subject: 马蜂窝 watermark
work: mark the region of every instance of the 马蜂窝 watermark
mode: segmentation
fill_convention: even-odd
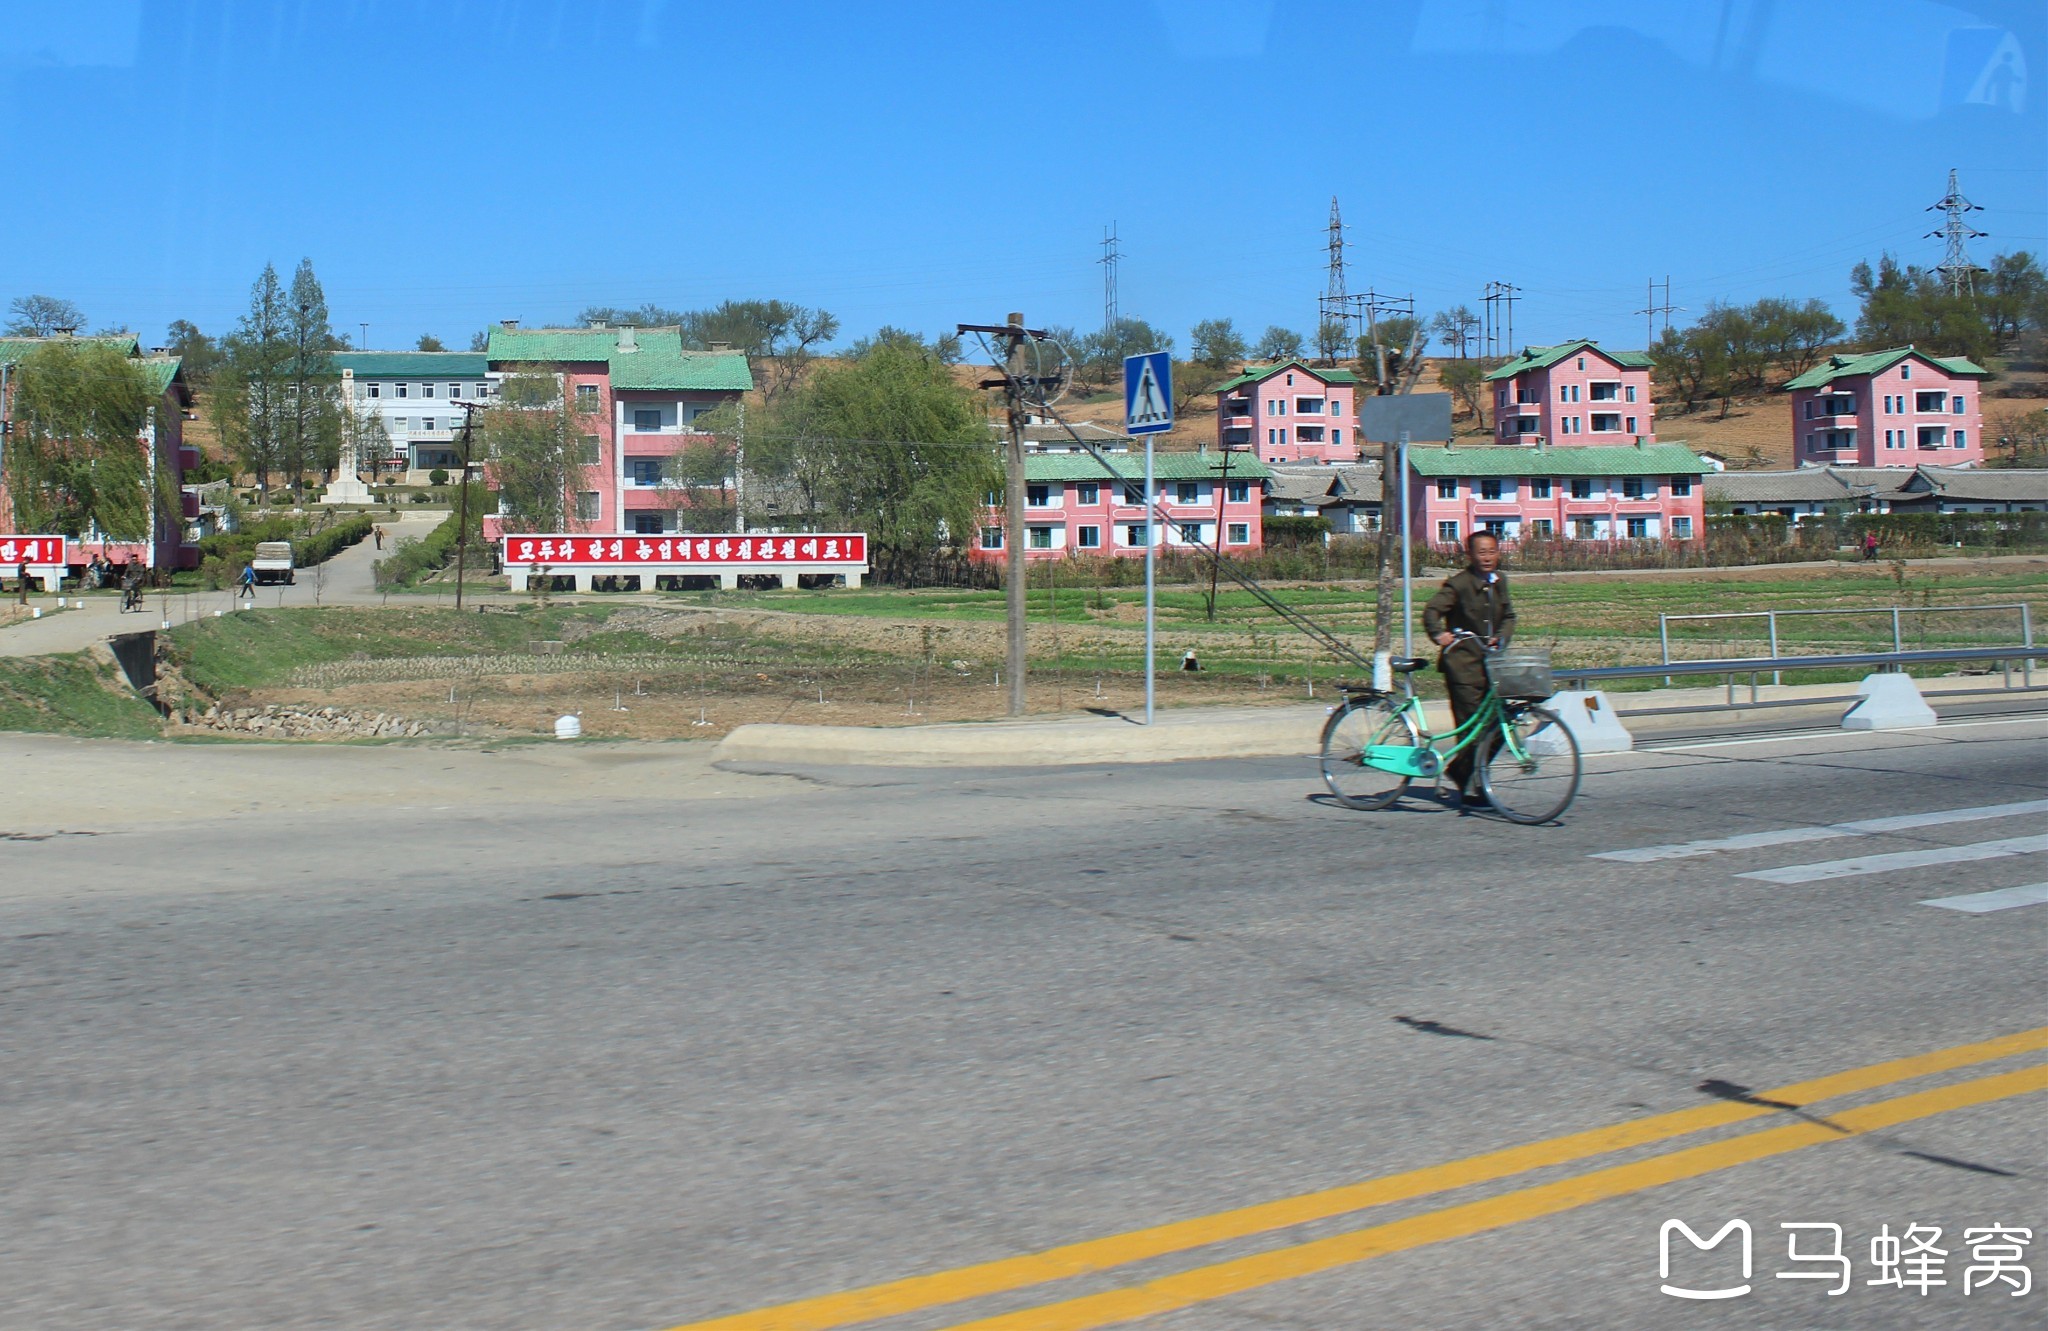
[[[1942,1227],[1912,1222],[1896,1235],[1888,1222],[1868,1242],[1868,1265],[1876,1273],[1862,1283],[1916,1291],[1922,1295],[1951,1284],[1949,1261],[1953,1251],[1961,1268],[1958,1280],[1964,1295],[1993,1291],[2017,1298],[2032,1291],[2032,1274],[2025,1258],[2034,1233],[2028,1228],[1998,1224],[1962,1229],[1960,1242],[1968,1256],[1942,1245]],[[1663,1294],[1689,1300],[1720,1300],[1741,1297],[1752,1292],[1754,1232],[1746,1220],[1732,1219],[1704,1237],[1684,1220],[1670,1219],[1659,1230],[1659,1272]],[[1777,1226],[1785,1234],[1787,1268],[1772,1273],[1777,1280],[1830,1281],[1829,1296],[1845,1295],[1856,1281],[1855,1265],[1846,1252],[1843,1227],[1830,1222],[1787,1222]],[[1672,1283],[1673,1256],[1686,1250],[1673,1244],[1679,1237],[1696,1252],[1715,1252],[1724,1269],[1723,1283],[1702,1287]]]

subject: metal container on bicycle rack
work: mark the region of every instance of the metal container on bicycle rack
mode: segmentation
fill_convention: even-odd
[[[1550,651],[1543,649],[1508,648],[1487,655],[1486,666],[1490,684],[1503,699],[1541,700],[1552,696],[1556,691],[1552,670]]]

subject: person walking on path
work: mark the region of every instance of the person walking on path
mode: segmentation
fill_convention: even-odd
[[[255,574],[252,563],[246,562],[239,578],[239,584],[242,596],[253,601],[255,594]]]
[[[1516,621],[1505,575],[1500,572],[1501,556],[1499,540],[1492,532],[1475,530],[1465,542],[1469,566],[1450,576],[1424,608],[1424,631],[1440,648],[1439,669],[1445,675],[1454,721],[1461,725],[1477,711],[1488,689],[1484,649],[1507,645]],[[1461,807],[1468,796],[1476,746],[1466,746],[1450,759],[1446,771]]]
[[[1863,556],[1866,562],[1876,561],[1880,546],[1880,540],[1874,529],[1865,533],[1862,543]]]
[[[24,561],[18,567],[19,582],[18,587],[18,603],[25,606],[28,602],[29,576],[28,564]]]
[[[125,564],[121,579],[122,594],[121,612],[125,613],[132,609],[140,610],[142,603],[142,594],[143,572],[139,561]]]
[[[373,536],[375,549],[381,551],[384,544],[384,530],[381,525],[373,526]]]

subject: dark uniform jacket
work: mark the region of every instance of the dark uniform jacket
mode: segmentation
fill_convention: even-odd
[[[1516,620],[1505,575],[1497,571],[1489,578],[1468,567],[1450,576],[1425,606],[1423,620],[1426,634],[1433,639],[1442,632],[1464,630],[1484,639],[1498,639],[1503,646],[1511,637]]]

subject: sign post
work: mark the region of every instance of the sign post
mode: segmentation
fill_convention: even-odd
[[[1157,351],[1124,358],[1124,387],[1127,434],[1145,437],[1144,496],[1145,577],[1144,620],[1145,724],[1153,724],[1155,705],[1156,603],[1156,547],[1163,534],[1159,529],[1155,491],[1153,435],[1173,429],[1170,352]]]
[[[1451,395],[1435,393],[1372,396],[1360,399],[1359,426],[1361,439],[1378,442],[1398,441],[1398,473],[1399,533],[1402,550],[1402,627],[1403,655],[1413,656],[1411,503],[1408,452],[1411,438],[1448,443],[1451,437]],[[1382,523],[1389,485],[1382,475]]]

